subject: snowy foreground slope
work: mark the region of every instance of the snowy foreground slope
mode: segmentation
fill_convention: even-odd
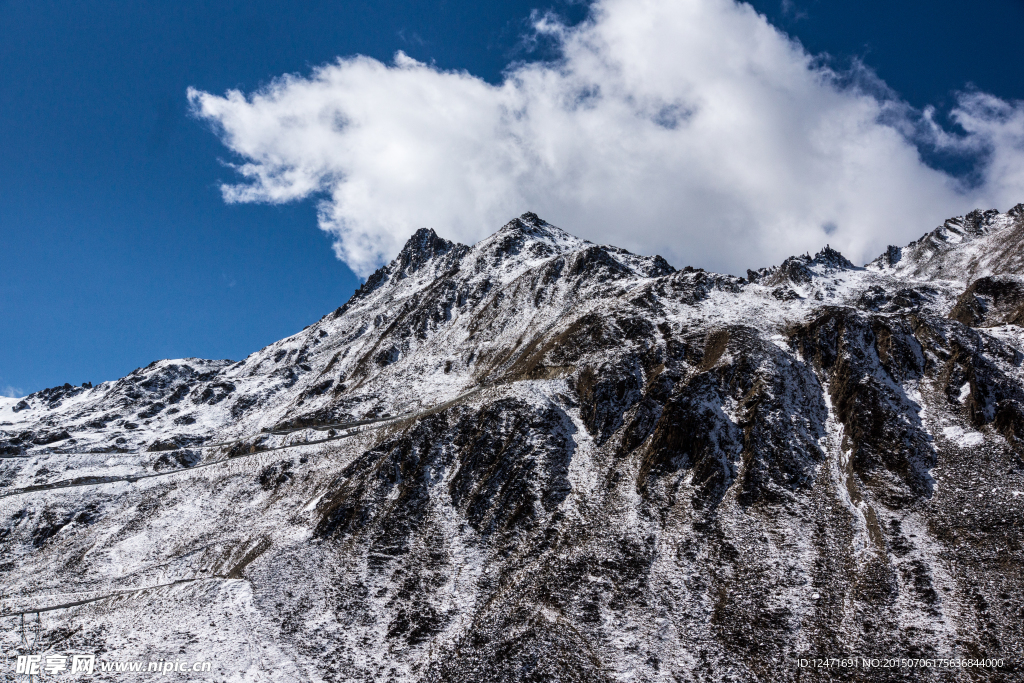
[[[1021,680],[1024,612],[1024,278],[1024,204],[1005,214],[974,212],[858,268],[830,248],[737,279],[585,242],[527,213],[471,248],[421,230],[343,306],[299,333],[239,361],[164,360],[97,387],[56,387],[22,399],[0,399],[0,646],[0,680],[14,680],[16,654],[95,654],[98,661],[211,661],[210,673],[93,673],[94,680],[353,681],[595,681]],[[1004,658],[999,669],[807,669],[801,657]],[[83,680],[67,672],[39,679]]]

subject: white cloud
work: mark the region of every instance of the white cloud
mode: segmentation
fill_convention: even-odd
[[[0,397],[13,398],[18,398],[24,395],[23,391],[19,388],[14,387],[9,385],[7,385],[0,388]]]
[[[946,217],[980,206],[1005,209],[1024,199],[1024,106],[979,93],[963,94],[952,116],[966,132],[956,136],[936,126],[930,111],[915,112],[868,73],[854,79],[833,73],[746,5],[727,0],[598,0],[588,21],[570,29],[547,17],[536,20],[535,30],[559,42],[563,59],[555,63],[514,65],[499,86],[462,72],[441,71],[398,53],[390,66],[365,57],[346,58],[314,70],[308,77],[289,75],[250,95],[231,90],[222,97],[190,89],[189,98],[197,115],[215,124],[225,144],[243,160],[236,168],[245,181],[222,187],[226,201],[278,203],[320,196],[320,227],[336,236],[337,255],[363,276],[394,254],[417,227],[430,226],[449,238],[471,243],[491,233],[507,219],[528,209],[584,238],[665,256],[677,266],[692,264],[736,273],[829,243],[862,262],[890,245],[907,243]],[[915,143],[985,157],[980,183],[969,187],[922,162]]]

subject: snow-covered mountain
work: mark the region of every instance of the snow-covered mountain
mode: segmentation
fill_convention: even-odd
[[[773,681],[835,676],[844,680],[961,680],[964,675],[1019,676],[1024,616],[1024,366],[1024,204],[1004,214],[976,211],[858,268],[830,247],[738,279],[586,242],[526,213],[471,248],[422,229],[344,305],[307,328],[238,362],[185,359],[154,362],[113,383],[48,389],[19,400],[0,398],[0,609],[7,655],[96,653],[98,660],[212,660],[216,681]],[[799,658],[851,656],[1005,658],[1000,670],[801,670]],[[174,673],[183,679],[210,680],[210,674]]]

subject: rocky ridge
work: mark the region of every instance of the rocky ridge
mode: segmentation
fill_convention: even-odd
[[[112,659],[176,657],[217,661],[219,680],[611,681],[952,680],[1020,675],[1024,483],[1024,204],[1004,213],[975,211],[859,268],[831,248],[733,278],[581,240],[527,213],[471,248],[422,229],[343,306],[302,331],[239,361],[161,360],[112,383],[49,389],[18,400],[0,398],[0,541],[6,652],[25,649],[17,615],[40,613],[39,648],[96,652]],[[1005,658],[1000,670],[800,670],[799,657],[842,656]]]

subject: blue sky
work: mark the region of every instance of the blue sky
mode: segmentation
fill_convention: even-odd
[[[231,88],[250,94],[288,72],[308,76],[312,69],[340,57],[363,54],[389,65],[398,50],[436,70],[462,70],[491,84],[500,84],[507,65],[557,56],[559,36],[586,17],[587,6],[579,3],[483,2],[122,2],[60,3],[37,0],[0,0],[0,393],[19,395],[57,384],[114,379],[161,357],[238,358],[310,324],[345,301],[361,280],[330,248],[345,241],[318,222],[315,194],[284,203],[225,203],[220,186],[240,179],[224,162],[248,159],[217,134],[218,119],[191,115],[186,90],[191,87],[217,98]],[[947,115],[958,104],[956,92],[972,88],[1009,102],[1024,98],[1019,34],[1024,27],[1024,1],[984,0],[970,4],[914,1],[846,3],[754,1],[753,6],[775,26],[800,40],[807,52],[843,72],[858,58],[910,108],[937,107],[936,120],[957,134]],[[963,178],[979,155],[923,145],[924,160]],[[554,10],[561,17],[560,32],[537,35],[530,10]],[[384,257],[393,244],[385,239],[377,252],[346,258],[359,269]],[[569,230],[572,212],[552,205],[551,213]],[[424,210],[444,235],[444,214]],[[747,253],[751,266],[766,265]],[[647,243],[624,245],[644,251]],[[907,228],[919,234],[929,226]]]

